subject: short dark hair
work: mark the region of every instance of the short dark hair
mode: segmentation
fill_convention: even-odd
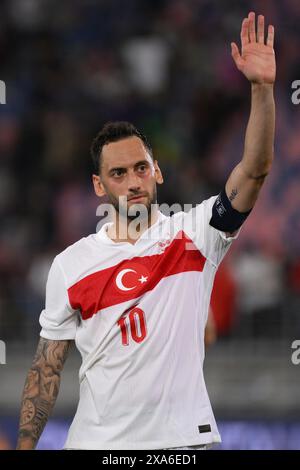
[[[128,122],[124,121],[116,121],[114,122],[107,122],[100,131],[97,135],[92,142],[91,149],[90,149],[95,171],[100,173],[101,168],[101,164],[102,150],[103,146],[109,143],[118,141],[129,137],[136,136],[141,139],[145,147],[149,152],[153,159],[153,154],[152,149],[146,137],[139,131],[138,131],[134,125]]]

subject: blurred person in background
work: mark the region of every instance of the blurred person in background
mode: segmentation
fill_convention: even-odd
[[[12,443],[11,443],[9,438],[5,431],[0,427],[0,450],[12,450]]]
[[[206,200],[187,213],[179,213],[172,217],[165,217],[157,208],[156,184],[163,184],[162,174],[147,139],[131,124],[122,122],[109,123],[99,132],[91,147],[96,169],[93,180],[96,195],[102,197],[106,194],[119,217],[115,222],[103,225],[98,233],[82,239],[58,255],[52,264],[47,283],[46,306],[41,315],[41,337],[32,366],[28,374],[23,394],[18,444],[19,450],[35,448],[58,395],[61,373],[71,345],[75,339],[83,360],[80,372],[80,398],[77,411],[69,432],[65,449],[132,449],[201,448],[221,441],[204,382],[202,367],[204,356],[204,332],[213,280],[217,269],[254,205],[273,160],[275,111],[273,89],[275,79],[274,28],[269,25],[265,41],[264,17],[259,14],[256,28],[255,14],[251,12],[243,21],[241,31],[241,55],[236,44],[232,42],[232,55],[237,67],[251,83],[251,111],[246,134],[243,158],[231,173],[221,193]],[[143,229],[133,232],[128,230],[137,217],[137,212],[147,214],[140,224]],[[170,223],[174,223],[177,232],[170,237]],[[193,231],[193,216],[201,225]],[[201,333],[201,341],[195,333],[195,324]],[[199,361],[190,360],[197,353]]]
[[[210,305],[204,335],[204,342],[206,347],[211,345],[215,343],[217,339],[217,335],[215,322],[213,310],[212,309]]]

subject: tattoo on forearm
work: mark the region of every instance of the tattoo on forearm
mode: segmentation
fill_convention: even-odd
[[[19,436],[17,448],[21,448],[24,440],[30,440],[32,444],[32,448],[34,448],[40,436],[47,421],[58,394],[60,383],[60,373],[62,369],[71,345],[71,341],[58,341],[48,340],[41,338],[30,370],[27,377],[23,393],[20,421]]]
[[[229,200],[232,201],[233,201],[238,193],[237,188],[233,189],[229,197]]]

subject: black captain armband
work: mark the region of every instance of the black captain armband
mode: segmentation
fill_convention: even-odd
[[[212,216],[209,223],[210,225],[218,230],[226,232],[233,232],[239,229],[250,213],[252,209],[246,212],[242,213],[233,208],[224,188],[220,193],[217,198],[212,208]]]

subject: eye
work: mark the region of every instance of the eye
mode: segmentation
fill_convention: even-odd
[[[141,164],[138,168],[138,171],[143,172],[145,172],[147,168],[145,164]]]
[[[120,177],[124,174],[124,170],[122,169],[117,169],[113,171],[112,174],[113,177]]]

